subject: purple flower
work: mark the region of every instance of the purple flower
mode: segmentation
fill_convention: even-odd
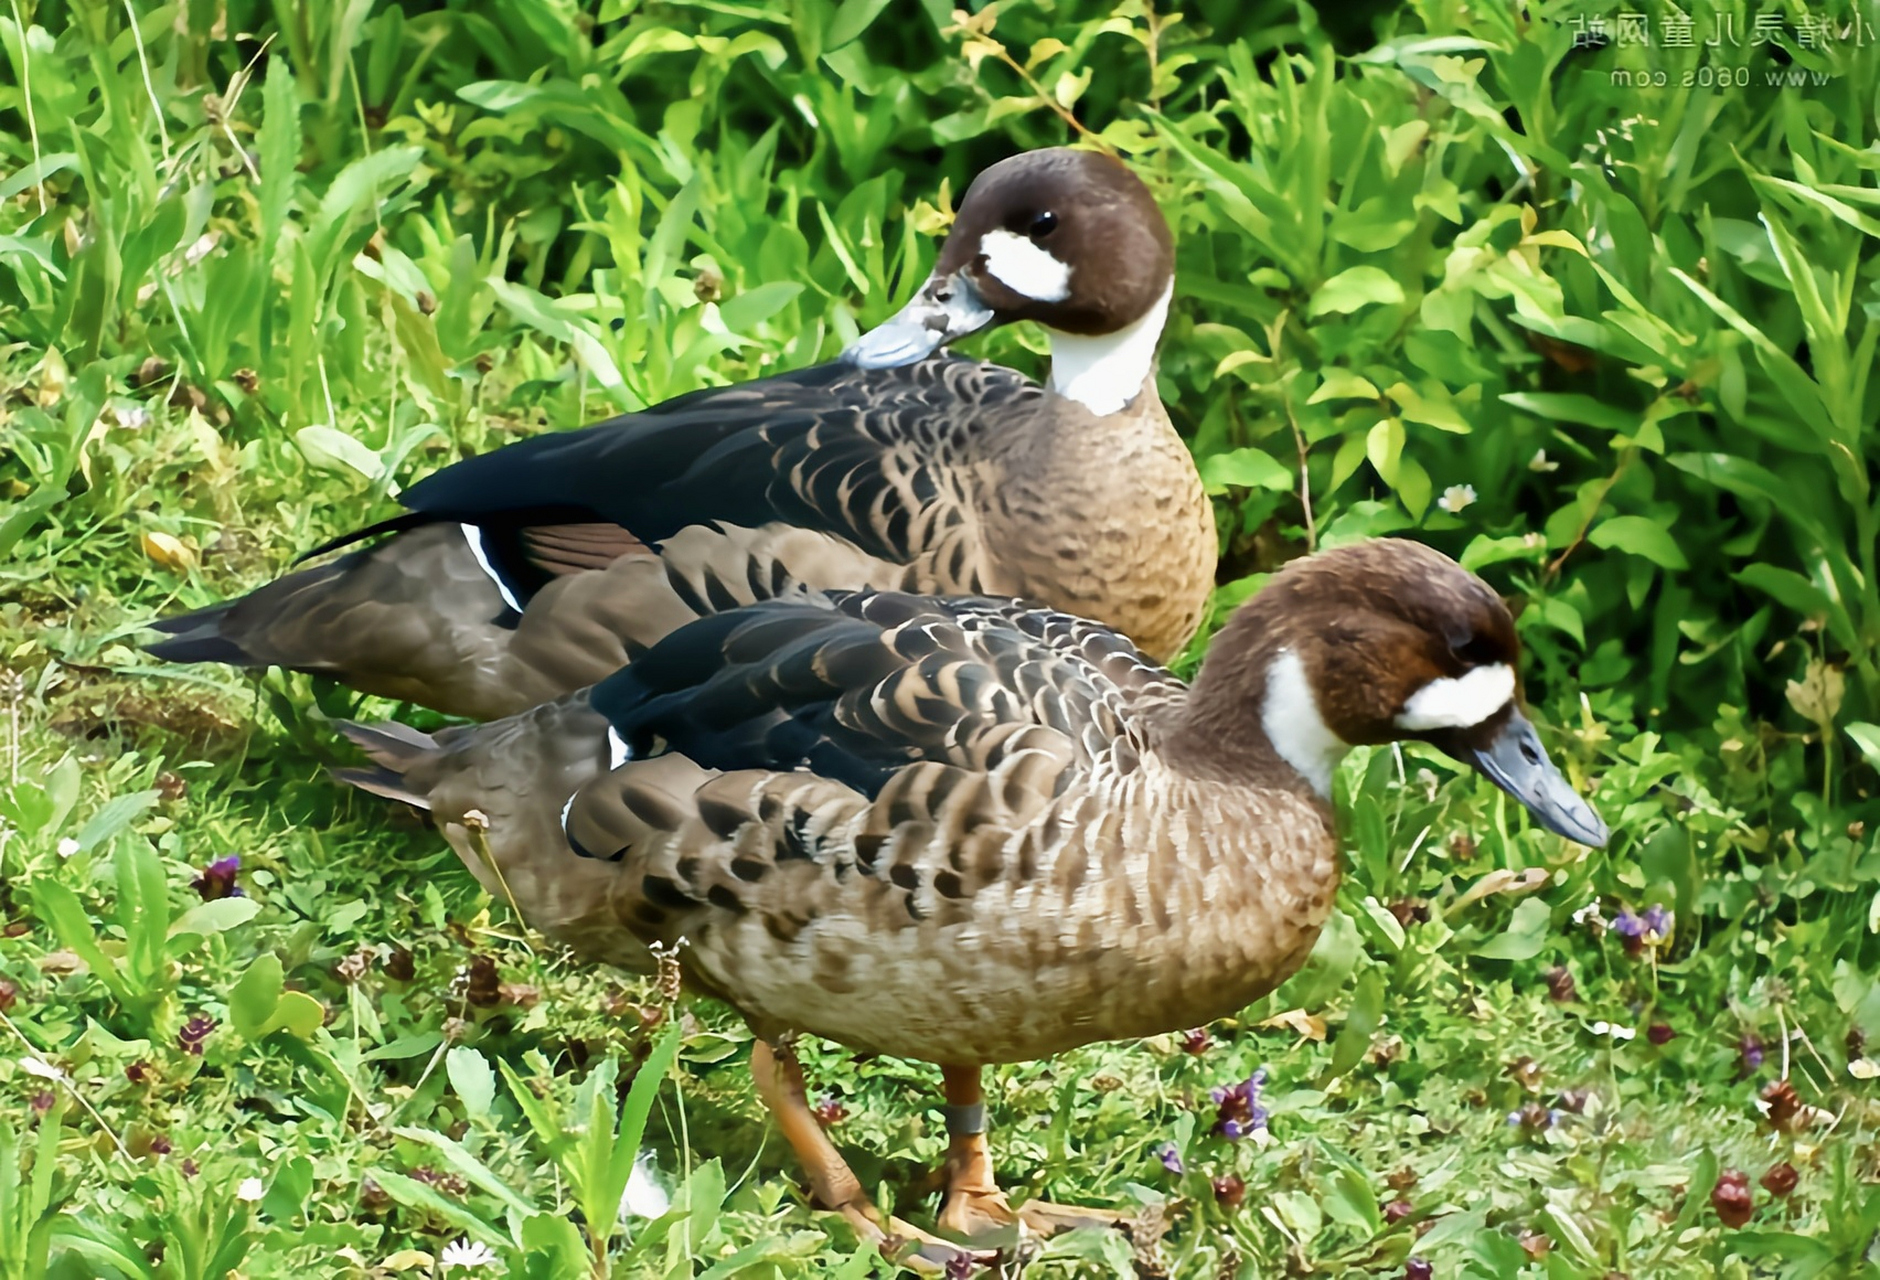
[[[1764,1046],[1760,1038],[1753,1034],[1745,1034],[1739,1043],[1739,1051],[1742,1074],[1747,1075],[1760,1069],[1764,1061]]]
[[[1644,919],[1634,914],[1628,909],[1622,909],[1612,923],[1613,930],[1628,939],[1638,939],[1643,937],[1648,927]]]
[[[214,1019],[201,1015],[191,1016],[178,1033],[178,1046],[181,1051],[199,1057],[203,1051],[203,1044],[214,1031],[217,1025]]]
[[[236,880],[241,861],[239,855],[232,854],[215,860],[208,864],[196,878],[192,880],[191,885],[204,901],[245,896]]]
[[[1210,1095],[1217,1106],[1216,1132],[1231,1142],[1266,1131],[1269,1114],[1260,1101],[1266,1078],[1265,1068],[1257,1069],[1246,1081],[1213,1089]]]
[[[1165,1144],[1158,1150],[1158,1156],[1163,1166],[1172,1174],[1179,1175],[1185,1173],[1185,1165],[1179,1153],[1172,1144]]]
[[[1667,909],[1661,904],[1655,903],[1644,912],[1642,920],[1647,932],[1660,940],[1668,937],[1670,933],[1671,917]]]

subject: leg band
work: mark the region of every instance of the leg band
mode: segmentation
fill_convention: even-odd
[[[941,1109],[949,1137],[963,1137],[982,1134],[986,1131],[984,1102],[961,1106],[942,1104]]]

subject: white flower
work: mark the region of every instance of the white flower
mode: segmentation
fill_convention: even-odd
[[[1550,461],[1547,457],[1544,449],[1538,449],[1527,465],[1531,471],[1546,473],[1558,470],[1559,462]]]
[[[670,1208],[671,1202],[669,1194],[659,1183],[652,1150],[643,1148],[636,1157],[620,1206],[620,1216],[653,1219],[663,1216]]]
[[[1594,1035],[1606,1035],[1617,1041],[1629,1041],[1636,1037],[1636,1029],[1627,1027],[1617,1024],[1611,1024],[1602,1020],[1592,1023],[1589,1029]]]
[[[262,1180],[257,1177],[248,1177],[241,1182],[236,1192],[237,1198],[242,1201],[252,1203],[260,1201],[264,1197],[266,1188]]]
[[[51,1081],[62,1082],[66,1080],[66,1074],[59,1068],[36,1056],[29,1055],[20,1059],[20,1065],[28,1074]]]
[[[80,844],[75,838],[65,837],[58,842],[57,851],[59,857],[68,859],[80,851]]]
[[[1456,514],[1477,500],[1477,493],[1471,484],[1453,485],[1445,490],[1438,504],[1444,510],[1452,514]]]
[[[481,1242],[462,1238],[444,1246],[440,1256],[440,1262],[445,1267],[459,1267],[475,1270],[497,1261],[497,1255]]]

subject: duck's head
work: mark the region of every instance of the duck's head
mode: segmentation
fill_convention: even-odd
[[[1551,762],[1522,706],[1518,643],[1510,611],[1489,585],[1442,554],[1406,539],[1378,539],[1312,555],[1288,564],[1230,621],[1216,642],[1229,662],[1207,664],[1195,685],[1197,709],[1215,699],[1253,706],[1272,749],[1323,794],[1329,794],[1332,771],[1350,745],[1423,740],[1477,770],[1526,807],[1542,827],[1596,848],[1608,840],[1608,827]]]
[[[1019,154],[982,171],[967,190],[933,272],[901,312],[852,343],[843,358],[866,368],[908,364],[988,325],[1030,318],[1053,330],[1055,358],[1063,338],[1104,345],[1106,351],[1132,338],[1151,355],[1165,317],[1173,279],[1173,240],[1168,226],[1146,186],[1118,160],[1094,151],[1054,148]],[[1136,385],[1148,365],[1144,356]]]

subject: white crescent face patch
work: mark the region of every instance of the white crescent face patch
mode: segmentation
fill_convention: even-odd
[[[1442,728],[1467,728],[1483,722],[1498,712],[1512,700],[1515,688],[1514,672],[1508,664],[1496,663],[1477,667],[1456,678],[1443,677],[1430,681],[1411,696],[1394,720],[1400,729],[1416,732]]]
[[[1003,229],[994,229],[983,234],[979,245],[986,262],[986,271],[1014,292],[1036,301],[1061,302],[1070,296],[1070,267],[1028,238]]]

